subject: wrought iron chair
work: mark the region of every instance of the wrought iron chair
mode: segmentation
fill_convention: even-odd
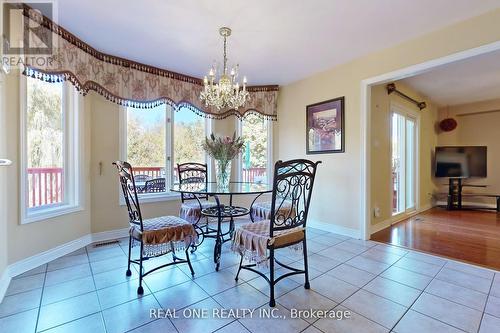
[[[151,176],[150,176],[146,174],[138,174],[134,176],[135,181],[138,182],[145,182],[151,179]]]
[[[157,178],[155,179],[147,180],[142,190],[142,192],[147,193],[152,193],[165,192],[166,188],[166,185],[165,178]]]
[[[314,162],[302,159],[279,161],[275,164],[270,220],[266,220],[243,225],[237,228],[233,237],[232,250],[239,253],[241,257],[238,271],[235,278],[237,281],[241,269],[249,270],[263,277],[270,284],[270,298],[269,305],[275,307],[274,288],[277,282],[289,276],[297,274],[305,274],[305,288],[310,289],[308,270],[306,236],[306,226],[309,207],[317,166],[320,162]],[[292,247],[298,250],[302,247],[304,262],[304,269],[299,269],[286,265],[275,259],[275,250],[285,247]],[[275,263],[291,271],[275,279],[274,272]],[[257,265],[267,263],[269,260],[269,276],[253,268]],[[243,266],[244,257],[251,262]],[[284,208],[286,201],[290,204],[289,209]]]
[[[186,193],[181,193],[181,200],[180,217],[185,220],[191,222],[196,229],[199,237],[199,242],[191,247],[193,253],[199,245],[204,241],[204,234],[202,227],[206,227],[206,232],[208,232],[208,226],[209,222],[208,217],[205,217],[205,225],[199,225],[200,221],[203,217],[202,210],[208,208],[215,207],[217,204],[208,200],[209,196],[207,195],[203,196]],[[208,187],[208,177],[207,164],[197,163],[191,162],[193,163],[187,163],[177,164],[178,175],[180,184],[187,183],[205,183]]]
[[[188,251],[190,246],[196,242],[197,234],[193,227],[189,222],[174,216],[164,216],[143,220],[139,201],[134,179],[132,166],[128,163],[123,161],[117,161],[113,163],[118,170],[121,187],[128,211],[130,228],[129,233],[128,264],[126,273],[127,277],[131,275],[130,267],[131,263],[139,265],[139,286],[137,290],[137,294],[143,294],[144,290],[142,286],[142,281],[145,276],[161,268],[177,264],[187,263],[193,276],[195,274],[190,261]],[[144,273],[143,261],[150,259],[172,252],[172,262],[156,267]],[[140,251],[138,259],[131,259],[131,249],[136,244],[140,244]],[[176,256],[176,249],[185,248],[186,259],[183,259]]]

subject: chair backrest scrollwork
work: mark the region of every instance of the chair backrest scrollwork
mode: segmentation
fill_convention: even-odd
[[[190,163],[177,164],[177,168],[179,180],[179,184],[196,183],[205,183],[206,188],[208,185],[208,171],[207,164],[197,163],[194,162]],[[194,195],[186,193],[181,193],[181,199],[183,203],[186,200],[192,200],[197,198]],[[202,196],[198,195],[198,198],[208,199],[208,196]]]
[[[297,227],[301,226],[306,227],[308,213],[317,167],[322,161],[314,162],[303,159],[297,159],[286,161],[278,161],[275,165],[271,208],[271,221],[270,236],[273,237],[273,232]]]
[[[136,225],[140,226],[141,232],[143,231],[143,223],[139,200],[135,183],[132,166],[128,162],[122,161],[116,161],[112,163],[117,169],[119,174],[119,178],[125,202],[127,206],[129,218],[129,223],[132,225]]]

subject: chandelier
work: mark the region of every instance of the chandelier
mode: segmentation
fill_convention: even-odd
[[[224,40],[223,61],[223,70],[217,82],[216,83],[217,70],[214,64],[209,71],[209,75],[204,77],[204,88],[200,94],[200,98],[205,104],[206,107],[211,106],[219,110],[227,108],[237,109],[245,104],[249,96],[246,86],[247,81],[245,76],[241,87],[237,79],[239,66],[232,67],[228,75],[226,48],[226,40],[231,34],[231,29],[227,27],[223,27],[218,30]]]

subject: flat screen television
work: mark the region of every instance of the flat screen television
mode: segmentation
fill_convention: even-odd
[[[487,177],[487,146],[443,146],[441,147],[436,147],[435,154],[435,177],[464,178],[483,178]]]

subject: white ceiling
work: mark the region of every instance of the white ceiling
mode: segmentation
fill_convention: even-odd
[[[248,75],[249,84],[286,84],[359,57],[468,18],[479,15],[500,6],[500,0],[307,0],[152,0],[148,1],[116,0],[58,0],[58,18],[61,25],[100,51],[185,74],[202,77],[214,60],[222,61],[222,41],[218,33],[219,26],[230,26],[234,31],[228,42],[228,55],[231,61],[240,63],[240,73]]]
[[[447,106],[463,104],[500,98],[500,51],[485,54],[439,67],[428,72],[402,80],[404,82],[420,93],[426,96],[435,103],[441,106]]]

